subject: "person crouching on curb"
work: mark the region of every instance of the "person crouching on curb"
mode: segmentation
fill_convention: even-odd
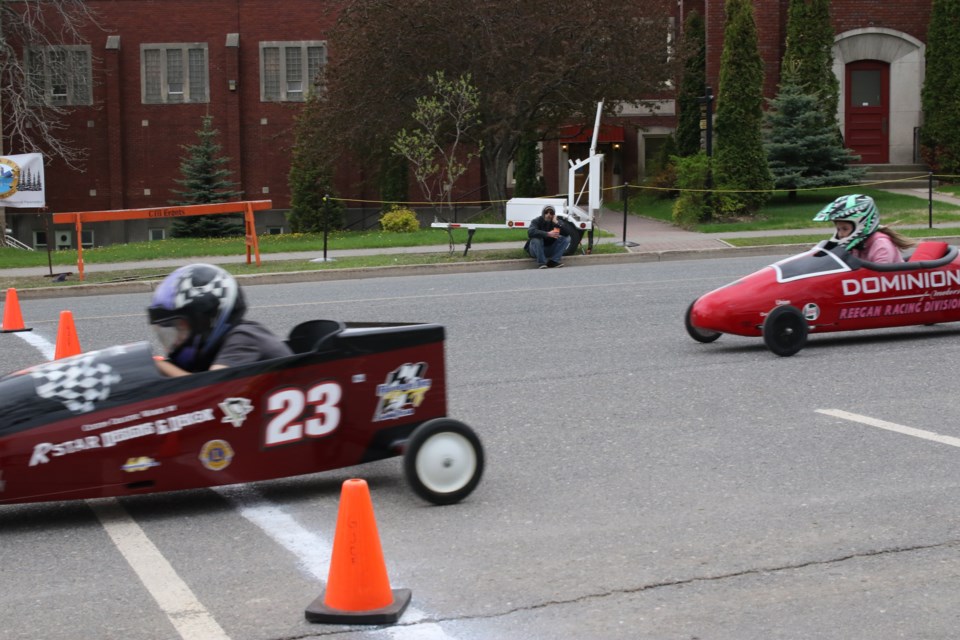
[[[563,267],[562,258],[570,243],[569,233],[558,223],[555,210],[552,206],[545,206],[541,215],[531,221],[528,228],[528,239],[524,249],[537,261],[539,269]]]

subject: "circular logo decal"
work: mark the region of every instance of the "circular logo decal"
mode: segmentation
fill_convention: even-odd
[[[200,452],[199,458],[204,467],[213,471],[220,471],[228,467],[232,460],[234,452],[231,446],[227,441],[218,439],[210,441],[204,444]]]
[[[12,195],[17,192],[20,175],[20,167],[12,161],[6,158],[0,158],[0,198],[5,198]]]
[[[809,303],[804,306],[803,311],[803,315],[806,320],[810,321],[814,321],[818,318],[820,314],[820,310],[818,306],[814,303]]]

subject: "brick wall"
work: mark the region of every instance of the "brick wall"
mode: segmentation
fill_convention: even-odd
[[[925,42],[931,10],[931,0],[919,0],[912,2],[899,2],[888,0],[832,0],[831,5],[831,17],[837,33],[859,28],[874,27],[887,28],[902,31]],[[764,59],[765,78],[764,83],[764,94],[769,97],[775,95],[779,77],[779,66],[783,53],[789,0],[755,0],[754,4],[760,52]],[[725,22],[723,0],[704,0],[707,25],[707,80],[717,90]]]
[[[172,198],[184,144],[195,144],[203,115],[210,114],[218,131],[223,154],[230,157],[233,176],[248,199],[273,199],[275,207],[288,207],[287,180],[293,120],[299,109],[296,103],[260,103],[259,41],[324,40],[335,16],[329,12],[330,4],[304,0],[288,0],[281,3],[258,0],[91,0],[87,2],[98,15],[100,29],[91,28],[88,33],[94,59],[94,106],[77,108],[66,120],[68,136],[89,152],[83,171],[73,170],[53,161],[47,168],[49,209],[63,211],[150,207],[165,204]],[[196,104],[143,104],[141,98],[140,45],[146,43],[194,43],[207,43],[209,102]],[[119,36],[119,50],[107,50],[108,36]],[[239,47],[227,47],[227,35],[239,33]],[[237,80],[236,91],[230,91],[228,80]]]

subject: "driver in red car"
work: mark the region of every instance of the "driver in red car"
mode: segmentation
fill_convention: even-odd
[[[899,263],[904,261],[900,251],[915,246],[914,241],[887,227],[879,225],[879,213],[873,199],[868,195],[855,194],[847,196],[841,196],[825,207],[814,217],[814,221],[833,221],[836,229],[831,241],[845,248],[862,260],[875,263]]]
[[[290,347],[262,325],[243,318],[246,308],[243,292],[233,276],[220,267],[207,264],[192,264],[175,270],[157,287],[148,310],[148,317],[167,355],[166,359],[158,359],[156,365],[167,376],[181,376],[202,371],[234,367],[253,362],[292,355]]]

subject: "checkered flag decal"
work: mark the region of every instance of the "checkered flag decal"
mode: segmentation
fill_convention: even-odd
[[[183,307],[191,301],[208,293],[212,294],[221,301],[220,308],[224,308],[223,301],[233,302],[236,297],[237,291],[237,283],[224,272],[219,272],[211,281],[203,285],[194,285],[192,273],[181,279],[174,300],[173,308],[178,309]]]
[[[52,362],[39,367],[30,373],[34,381],[37,394],[42,398],[59,401],[71,411],[75,413],[85,413],[93,410],[96,402],[106,400],[110,394],[111,387],[122,379],[108,364],[95,362],[95,355],[86,355]]]

